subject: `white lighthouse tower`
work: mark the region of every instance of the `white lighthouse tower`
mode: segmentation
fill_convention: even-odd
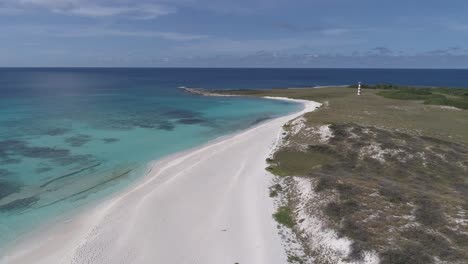
[[[361,95],[361,82],[358,82],[358,86],[357,95]]]

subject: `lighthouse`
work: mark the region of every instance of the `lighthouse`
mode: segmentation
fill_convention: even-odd
[[[358,82],[358,86],[357,95],[361,95],[361,82]]]

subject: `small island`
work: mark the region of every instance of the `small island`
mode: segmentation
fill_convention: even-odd
[[[317,101],[323,104],[318,110],[304,114],[284,125],[281,143],[267,160],[268,165],[266,169],[276,176],[275,182],[270,188],[270,194],[278,203],[277,211],[273,216],[281,225],[280,231],[285,228],[293,230],[294,238],[289,238],[302,246],[300,252],[291,245],[288,256],[291,263],[307,263],[312,258],[321,263],[335,263],[339,261],[360,261],[371,264],[377,258],[383,263],[432,263],[437,260],[453,263],[462,263],[468,259],[468,220],[466,215],[468,208],[468,94],[466,89],[416,87],[390,85],[363,85],[362,95],[358,96],[354,85],[345,88],[250,90],[215,91],[215,94],[269,97],[284,97]]]

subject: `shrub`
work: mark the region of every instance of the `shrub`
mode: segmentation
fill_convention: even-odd
[[[447,103],[447,105],[455,107],[462,109],[468,109],[468,99],[466,98],[464,99],[449,99]]]
[[[340,203],[334,202],[330,202],[325,208],[325,213],[332,219],[338,222],[339,221],[343,218],[350,215],[359,209],[359,206],[357,202],[353,200],[347,200],[347,201]]]
[[[377,94],[386,98],[392,99],[405,100],[423,100],[425,99],[427,94],[415,93],[406,91],[402,91],[398,90],[396,91],[382,91],[377,93]]]
[[[425,98],[424,104],[431,105],[448,105],[449,101],[445,96],[441,95],[439,96],[433,96],[426,99]]]
[[[381,86],[380,88],[376,88],[379,86],[373,86],[377,89],[391,89],[391,91],[381,91],[377,93],[377,94],[386,98],[404,100],[424,100],[424,104],[431,105],[444,105],[456,107],[462,109],[468,109],[468,101],[466,89],[440,88],[424,88],[391,86],[389,86]],[[444,94],[453,96],[451,97],[456,96],[458,98],[447,98]]]
[[[380,184],[379,189],[379,193],[383,196],[387,198],[390,202],[395,203],[401,203],[405,201],[405,195],[403,190],[398,186],[389,182],[384,182]]]
[[[381,260],[381,264],[430,264],[434,262],[432,257],[425,252],[423,247],[419,244],[415,243],[408,243],[401,248],[388,250],[380,254]]]
[[[320,192],[326,190],[335,188],[336,184],[336,179],[333,177],[329,175],[323,175],[319,177],[317,184],[314,189],[315,189],[316,192]]]
[[[279,223],[288,227],[291,228],[295,225],[295,222],[293,218],[291,209],[290,208],[286,206],[283,206],[278,208],[277,212],[273,214],[274,219]]]
[[[273,174],[277,176],[288,176],[288,172],[287,172],[280,167],[280,166],[275,165],[271,165],[267,167],[266,170]]]
[[[413,228],[403,233],[404,237],[410,240],[421,244],[427,254],[440,256],[439,257],[444,260],[454,260],[459,258],[460,254],[452,247],[447,239],[440,235],[435,233],[427,233],[424,229],[420,228]]]
[[[399,89],[404,87],[402,86],[391,84],[379,84],[373,85],[365,84],[361,84],[361,88],[366,89]],[[358,86],[358,84],[348,85],[349,88],[357,88]]]
[[[367,248],[371,238],[371,233],[363,226],[357,222],[356,222],[351,219],[347,218],[343,222],[341,229],[340,228],[340,233],[352,239],[357,243],[361,243],[359,246],[362,248]]]
[[[350,135],[349,134],[346,130],[347,126],[349,126],[349,124],[331,124],[329,127],[330,129],[333,133],[333,137],[330,138],[328,142],[328,144],[332,144],[333,145],[349,138]]]
[[[427,197],[423,197],[425,198],[420,198],[417,202],[417,207],[415,213],[416,220],[422,224],[428,226],[434,227],[443,223],[444,219],[442,211],[440,205],[436,202]]]
[[[299,257],[295,255],[288,255],[288,262],[291,263],[304,263],[302,259]]]
[[[309,151],[313,151],[326,154],[333,154],[335,153],[331,147],[326,145],[308,145],[308,149]]]
[[[340,199],[343,200],[347,200],[352,202],[353,204],[354,202],[354,201],[349,199],[352,199],[352,197],[359,194],[361,189],[350,184],[344,183],[340,183],[338,184],[337,184],[336,188],[340,194]]]
[[[370,245],[371,233],[365,229],[362,225],[349,218],[345,218],[343,222],[339,231],[340,235],[346,236],[353,240],[351,247],[351,251],[348,257],[354,260],[362,260],[364,251],[371,249]]]
[[[359,261],[363,260],[364,256],[364,251],[368,250],[368,246],[364,243],[360,241],[353,241],[351,245],[351,252],[350,252],[348,257],[352,259],[352,260]]]
[[[332,219],[338,222],[339,221],[340,221],[343,215],[340,204],[336,202],[332,201],[333,202],[328,203],[326,207],[325,206],[325,211],[326,215],[330,217]]]
[[[270,197],[275,197],[279,194],[278,193],[282,191],[282,188],[280,184],[276,184],[270,187]]]

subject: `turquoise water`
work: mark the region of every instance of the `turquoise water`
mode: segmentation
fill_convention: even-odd
[[[468,70],[350,69],[176,69],[167,68],[143,69],[108,68],[104,69],[88,68],[0,68],[0,254],[6,243],[44,222],[109,195],[129,185],[145,173],[148,162],[179,151],[198,146],[210,140],[248,127],[265,119],[296,111],[300,106],[286,102],[244,98],[203,97],[187,95],[175,88],[181,86],[218,89],[239,88],[302,87],[308,86],[353,84],[358,82],[459,87],[468,87]]]
[[[143,73],[128,73],[122,72],[102,74],[92,71],[37,70],[19,72],[0,72],[0,163],[0,248],[23,233],[53,218],[106,196],[130,184],[145,173],[148,162],[176,152],[197,146],[217,137],[244,129],[266,119],[297,111],[300,106],[292,103],[272,100],[230,97],[204,97],[188,95],[176,88],[178,83],[160,82],[157,75]]]

